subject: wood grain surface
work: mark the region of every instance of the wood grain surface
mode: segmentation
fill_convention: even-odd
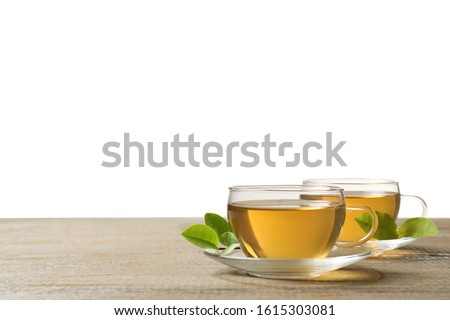
[[[334,271],[312,280],[272,280],[256,278],[213,261],[203,255],[202,251],[185,241],[179,234],[188,226],[201,220],[197,218],[126,218],[118,219],[0,219],[0,299],[450,299],[450,219],[434,219],[440,229],[439,235],[419,239],[406,247],[385,253],[379,257],[367,259],[340,270]]]

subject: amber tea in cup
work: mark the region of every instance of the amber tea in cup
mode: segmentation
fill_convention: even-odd
[[[278,186],[239,186],[231,187],[228,205],[228,218],[235,233],[241,243],[241,248],[247,256],[258,258],[325,258],[335,245],[348,246],[354,246],[362,243],[370,239],[377,227],[371,229],[369,233],[365,234],[358,240],[346,243],[337,242],[346,214],[346,207],[342,189],[334,187],[300,186]],[[375,216],[370,208],[366,207],[363,209],[370,212]],[[323,199],[312,199],[308,197],[323,197]]]
[[[399,213],[401,198],[413,198],[420,202],[422,206],[422,216],[426,216],[427,208],[425,201],[421,198],[417,196],[407,195],[400,194],[399,185],[397,181],[382,179],[344,178],[337,178],[333,179],[309,179],[302,182],[307,185],[326,185],[338,187],[344,189],[345,199],[347,206],[346,219],[338,240],[346,241],[350,241],[361,238],[365,233],[354,219],[362,214],[364,210],[360,208],[351,207],[356,204],[369,206],[372,210],[389,214],[395,221]],[[325,197],[320,199],[326,200]]]

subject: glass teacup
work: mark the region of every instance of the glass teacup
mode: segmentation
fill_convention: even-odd
[[[373,210],[389,214],[395,220],[397,219],[400,207],[401,199],[410,198],[417,200],[421,204],[422,208],[421,216],[424,217],[427,212],[427,205],[423,199],[414,195],[404,195],[400,193],[399,184],[397,181],[382,179],[352,178],[332,178],[328,179],[312,179],[304,180],[303,183],[310,186],[319,185],[327,185],[337,187],[344,189],[345,199],[347,206],[346,219],[339,237],[340,241],[352,241],[361,238],[365,233],[354,219],[362,214],[364,210],[360,208],[351,208],[355,204],[368,206]]]
[[[295,185],[249,185],[230,187],[230,191],[228,203],[228,218],[235,233],[241,244],[241,248],[247,256],[258,258],[323,258],[327,256],[334,246],[354,246],[362,244],[371,238],[376,230],[378,222],[376,215],[370,207],[350,204],[346,205],[342,188],[329,186]],[[350,209],[355,209],[366,211],[370,213],[374,222],[369,232],[352,241],[340,242],[338,238],[345,220],[346,206]]]

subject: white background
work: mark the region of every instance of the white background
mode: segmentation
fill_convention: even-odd
[[[200,216],[209,211],[225,214],[228,186],[238,184],[299,183],[307,177],[378,177],[399,180],[402,192],[419,194],[428,201],[430,217],[449,217],[449,118],[445,113],[450,104],[450,6],[446,1],[95,1],[16,1],[0,2],[0,212],[2,217],[103,217]],[[268,132],[276,142],[290,141],[299,146],[312,140],[323,143],[326,131],[332,131],[335,139],[348,141],[340,154],[349,166],[318,167],[270,168],[261,163],[257,168],[223,167],[178,168],[174,165],[164,168],[103,168],[102,145],[108,141],[123,141],[123,132],[130,132],[132,139],[142,142],[170,141],[177,132],[185,139],[192,132],[199,142],[261,141]]]

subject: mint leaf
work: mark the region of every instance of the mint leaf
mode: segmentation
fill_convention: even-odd
[[[214,229],[206,225],[200,224],[195,225],[191,226],[181,233],[182,236],[195,245],[201,248],[207,249],[208,248],[214,249],[218,249],[219,238]]]
[[[213,213],[206,213],[204,217],[205,223],[205,224],[213,229],[216,233],[219,238],[220,242],[225,245],[222,241],[221,237],[224,233],[229,232],[232,230],[230,225],[227,220],[220,216],[220,215]]]
[[[386,213],[381,213],[383,212],[375,211],[378,218],[378,227],[373,237],[376,239],[381,240],[398,239],[397,230],[397,226],[395,222],[391,216]],[[364,213],[355,219],[360,226],[365,232],[369,232],[372,225],[372,217],[368,212],[364,212]]]
[[[435,223],[427,218],[412,218],[407,220],[399,227],[398,232],[398,237],[412,237],[417,238],[437,234],[439,231]]]

